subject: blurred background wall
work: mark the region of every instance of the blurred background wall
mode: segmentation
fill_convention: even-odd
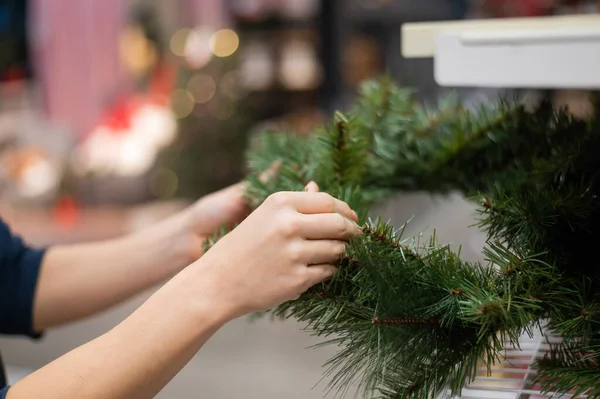
[[[383,0],[0,0],[0,216],[35,246],[114,237],[154,223],[202,195],[235,182],[244,176],[243,153],[250,135],[266,127],[307,135],[336,109],[344,109],[352,103],[360,81],[386,73],[399,82],[417,89],[420,100],[431,102],[450,90],[438,87],[433,80],[433,67],[431,59],[405,60],[400,53],[400,28],[403,22],[588,12],[596,1]],[[337,348],[305,349],[319,341],[305,333],[295,321],[277,322],[240,319],[222,329],[158,397],[165,398],[318,398],[323,396],[322,365]],[[398,225],[415,215],[407,233],[437,233],[441,241],[463,246],[462,254],[469,259],[478,260],[484,237],[472,227],[473,205],[459,196],[437,197],[416,193],[391,199],[373,211]],[[13,338],[0,338],[0,346],[13,381],[111,328],[142,302],[148,293],[99,316],[50,332],[39,342]],[[495,97],[501,90],[460,89],[459,94],[474,105]],[[579,97],[572,93],[557,93],[570,101]]]

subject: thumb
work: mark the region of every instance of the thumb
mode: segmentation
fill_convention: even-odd
[[[307,192],[319,192],[319,186],[313,181],[311,181],[305,186],[304,191]]]

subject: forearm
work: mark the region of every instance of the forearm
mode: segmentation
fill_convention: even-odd
[[[86,399],[115,398],[153,398],[190,359],[214,332],[228,320],[231,313],[209,295],[198,295],[197,286],[189,283],[190,277],[185,274],[194,273],[186,269],[163,287],[127,319],[108,333],[62,357],[16,384],[9,392],[8,399],[42,398],[76,398]]]
[[[151,228],[122,238],[104,242],[59,246],[49,249],[44,259],[39,279],[34,310],[34,327],[39,331],[49,327],[84,317],[105,309],[147,288],[172,276],[190,263],[189,248],[191,238],[184,231],[185,225],[184,214],[180,214],[158,224]]]

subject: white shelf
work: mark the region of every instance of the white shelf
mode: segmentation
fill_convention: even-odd
[[[575,16],[482,20],[422,23],[409,23],[402,26],[402,55],[408,58],[434,58],[436,82],[444,86],[456,86],[599,89],[600,85],[600,15],[579,15]]]

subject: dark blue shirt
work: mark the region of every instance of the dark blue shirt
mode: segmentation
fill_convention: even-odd
[[[32,249],[26,246],[20,238],[12,235],[8,226],[0,218],[0,334],[21,335],[33,337],[38,337],[33,328],[33,308],[37,282],[44,251]],[[0,399],[5,399],[8,389],[3,366],[0,358]]]

